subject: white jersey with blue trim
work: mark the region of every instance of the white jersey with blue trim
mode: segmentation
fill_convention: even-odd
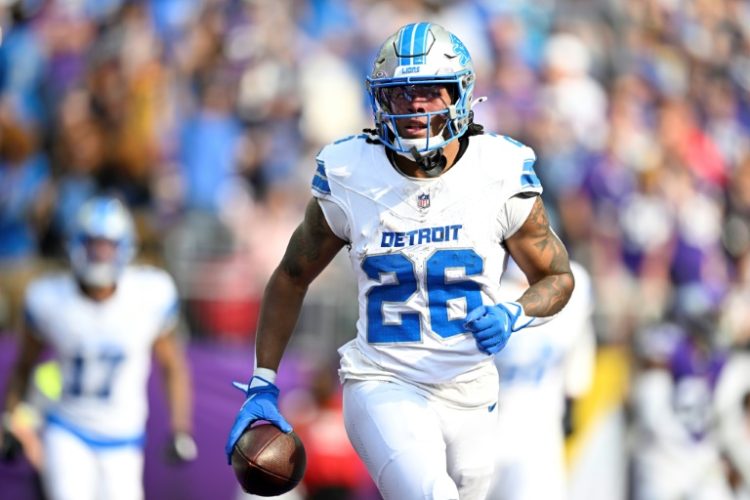
[[[66,273],[42,277],[31,284],[26,294],[26,315],[32,330],[52,349],[61,369],[63,388],[60,399],[51,405],[48,419],[96,442],[106,443],[107,439],[120,440],[137,439],[143,435],[147,414],[147,382],[150,371],[153,344],[157,337],[174,326],[177,316],[177,293],[172,278],[164,271],[150,267],[133,266],[126,269],[120,278],[114,295],[101,303],[84,296],[72,274]]]
[[[315,197],[335,204],[345,214],[346,224],[333,230],[350,243],[349,256],[358,280],[359,315],[356,338],[342,348],[342,377],[347,378],[370,378],[388,374],[416,384],[439,384],[457,380],[470,380],[476,370],[494,369],[491,357],[479,351],[472,335],[463,325],[467,312],[483,304],[494,304],[500,301],[499,285],[506,261],[506,250],[502,242],[518,228],[509,224],[506,202],[517,194],[541,194],[542,187],[533,169],[535,155],[531,149],[508,137],[486,134],[471,137],[469,145],[458,162],[438,178],[418,179],[405,176],[391,165],[381,145],[369,143],[364,135],[347,138],[325,147],[317,157],[318,168],[311,187]]]

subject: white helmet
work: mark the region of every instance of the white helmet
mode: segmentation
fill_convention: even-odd
[[[373,112],[377,132],[381,142],[388,148],[404,155],[408,153],[415,157],[434,155],[436,151],[465,133],[472,119],[471,113],[475,74],[470,54],[462,42],[454,35],[439,25],[425,22],[406,25],[388,38],[382,46],[375,60],[371,74],[367,78],[367,87]],[[452,102],[444,109],[433,112],[406,114],[393,114],[389,108],[383,90],[389,87],[446,84],[452,96]],[[426,117],[428,125],[434,117],[445,115],[446,124],[440,134],[432,137],[409,139],[401,137],[396,126],[396,119]]]
[[[80,281],[86,285],[100,287],[114,285],[125,267],[135,255],[135,234],[133,220],[126,206],[117,198],[102,196],[90,199],[79,209],[73,229],[68,241],[68,252],[73,272]],[[89,242],[96,239],[106,240],[114,244],[114,253],[110,260],[100,260],[90,253]]]

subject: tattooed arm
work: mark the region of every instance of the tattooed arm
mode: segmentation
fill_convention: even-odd
[[[311,199],[307,206],[304,219],[296,229],[291,237],[282,260],[273,273],[266,287],[262,302],[256,339],[257,366],[277,370],[284,351],[294,329],[309,285],[331,261],[338,252],[346,243],[333,233],[325,219],[316,199]]]
[[[551,230],[546,212],[540,197],[536,197],[532,210],[521,228],[505,242],[511,256],[527,276],[530,286],[518,300],[527,315],[541,317],[550,316],[560,311],[570,298],[574,285],[574,279],[570,269],[567,251],[557,235]]]

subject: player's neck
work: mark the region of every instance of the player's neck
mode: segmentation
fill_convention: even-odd
[[[96,302],[102,302],[108,299],[114,295],[116,290],[116,285],[107,286],[103,287],[95,286],[88,286],[84,284],[79,282],[79,287],[82,293],[87,297]]]
[[[393,154],[391,157],[392,162],[396,168],[409,177],[420,178],[431,178],[416,162],[397,154]],[[458,139],[447,144],[443,149],[442,153],[446,160],[446,165],[441,173],[441,175],[451,168],[455,162],[460,148]]]

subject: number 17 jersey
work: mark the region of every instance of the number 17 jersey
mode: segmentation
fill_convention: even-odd
[[[59,363],[62,380],[62,395],[46,410],[48,420],[73,432],[86,441],[101,445],[138,440],[143,435],[147,417],[147,382],[150,371],[153,344],[159,336],[170,331],[177,321],[178,307],[177,291],[171,277],[163,270],[146,266],[128,266],[120,278],[114,295],[101,302],[93,301],[82,293],[77,282],[70,273],[52,274],[38,278],[29,287],[26,297],[26,315],[33,332],[53,350],[55,360]]]
[[[468,312],[484,304],[494,304],[500,301],[499,284],[507,259],[503,241],[521,226],[506,202],[517,195],[542,193],[541,184],[533,169],[535,155],[531,149],[507,137],[485,134],[471,137],[464,153],[456,164],[437,178],[419,179],[406,176],[390,164],[383,146],[367,142],[364,135],[347,138],[326,146],[319,154],[312,188],[334,232],[349,243],[349,257],[358,282],[359,315],[356,338],[341,349],[343,377],[359,378],[388,374],[408,382],[420,384],[438,384],[469,378],[475,370],[485,371],[492,363],[492,357],[479,351],[472,335],[463,325]]]

